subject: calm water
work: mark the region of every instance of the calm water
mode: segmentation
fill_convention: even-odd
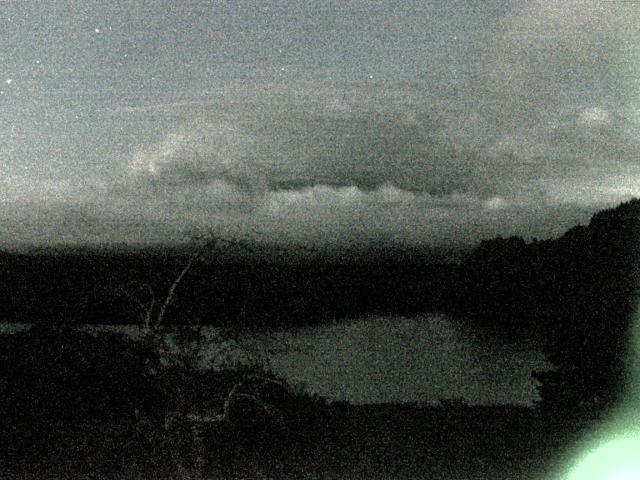
[[[305,384],[308,390],[329,397],[359,403],[390,402],[436,402],[443,398],[463,398],[474,404],[496,404],[507,403],[530,404],[538,398],[534,383],[530,377],[531,370],[548,367],[540,351],[524,351],[506,345],[488,344],[463,333],[443,315],[426,315],[410,318],[372,317],[344,323],[305,329],[290,335],[291,344],[301,347],[302,352],[279,355],[272,359],[273,368],[293,381]]]

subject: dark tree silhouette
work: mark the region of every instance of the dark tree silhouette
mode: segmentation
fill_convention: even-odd
[[[541,382],[540,392],[546,403],[566,410],[581,411],[580,406],[603,411],[619,402],[629,387],[627,358],[630,354],[632,329],[638,284],[638,266],[640,259],[640,201],[634,200],[595,215],[587,227],[573,229],[557,241],[552,250],[558,291],[555,298],[556,321],[549,323],[545,346],[548,358],[556,367],[555,371],[535,375]]]
[[[133,342],[121,335],[96,335],[70,327],[52,326],[36,326],[29,330],[13,334],[0,335],[0,365],[0,397],[2,416],[1,441],[20,459],[44,459],[68,445],[68,439],[80,435],[84,438],[100,437],[99,424],[122,423],[122,435],[133,428],[141,417],[160,422],[156,412],[162,411],[163,398],[149,367],[150,352],[141,350],[145,345]]]

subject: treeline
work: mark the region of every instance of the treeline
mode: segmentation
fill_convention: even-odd
[[[450,277],[450,266],[434,263],[431,256],[401,257],[401,253],[372,258],[363,255],[338,259],[333,258],[291,259],[287,251],[277,258],[231,255],[223,248],[213,252],[205,248],[201,259],[197,260],[182,280],[167,314],[168,320],[179,323],[197,321],[202,324],[271,327],[307,325],[338,317],[352,317],[372,312],[409,314],[432,309],[445,281]],[[140,322],[141,305],[159,304],[193,252],[176,251],[96,252],[87,250],[79,252],[24,254],[5,254],[0,257],[0,293],[3,299],[0,303],[0,319],[11,322],[49,323],[132,324]]]

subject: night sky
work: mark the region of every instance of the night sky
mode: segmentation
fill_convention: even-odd
[[[467,244],[495,234],[549,237],[587,220],[594,211],[640,193],[639,26],[636,2],[587,0],[500,1],[496,0],[407,1],[219,2],[66,1],[44,2],[6,0],[0,3],[0,241],[3,245],[177,241],[210,228],[227,237],[247,237],[325,245],[362,244],[374,239],[403,244]]]

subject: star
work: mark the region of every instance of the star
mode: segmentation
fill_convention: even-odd
[[[13,81],[13,79],[9,78],[8,77],[5,81],[5,82],[7,85],[11,85],[11,84]]]
[[[95,28],[95,33],[100,33],[101,30],[99,28]]]

